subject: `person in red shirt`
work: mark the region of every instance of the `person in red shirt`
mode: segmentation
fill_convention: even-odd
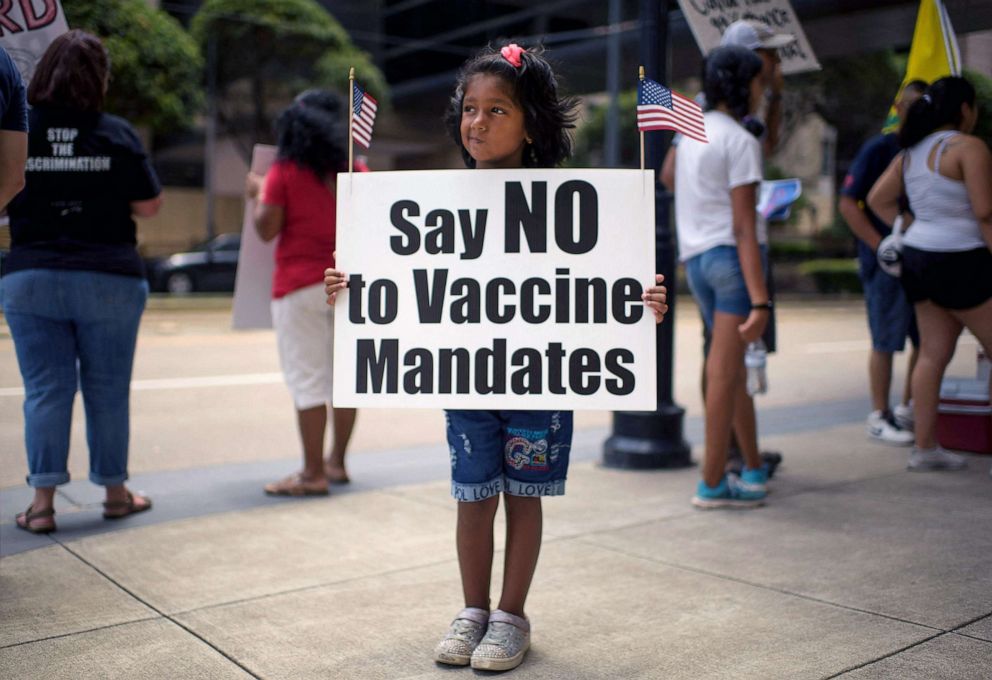
[[[347,131],[343,118],[347,107],[339,97],[324,90],[308,90],[299,95],[277,120],[278,158],[264,178],[249,173],[247,185],[248,197],[260,196],[254,215],[259,236],[267,242],[278,237],[272,295],[272,314],[282,369],[296,408],[304,458],[302,470],[264,487],[267,495],[327,495],[329,482],[346,483],[345,453],[356,419],[356,409],[337,408],[332,411],[333,440],[326,463],[322,454],[332,388],[333,309],[326,305],[323,287],[323,272],[335,249],[336,225],[335,181],[337,173],[348,170]],[[363,164],[355,169],[366,171]]]

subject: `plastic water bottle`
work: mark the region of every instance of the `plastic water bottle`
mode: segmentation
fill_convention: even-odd
[[[976,378],[987,383],[990,378],[990,373],[992,373],[992,359],[985,354],[980,345],[977,351],[977,365]]]
[[[746,387],[748,395],[762,394],[767,391],[766,361],[767,351],[765,344],[761,339],[748,344],[745,354],[745,363],[747,375],[746,380]]]

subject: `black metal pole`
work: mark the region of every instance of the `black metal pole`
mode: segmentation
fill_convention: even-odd
[[[675,304],[675,247],[669,218],[671,197],[660,182],[656,182],[655,218],[656,222],[656,271],[664,274],[668,291],[669,312],[656,332],[657,372],[657,403],[655,412],[615,412],[613,418],[613,433],[604,444],[604,465],[611,467],[645,469],[683,467],[691,464],[690,447],[683,437],[684,409],[674,403],[672,390]],[[668,0],[641,0],[641,59],[647,77],[662,83],[667,81]],[[658,177],[668,146],[668,133],[651,132],[645,135],[646,165]]]

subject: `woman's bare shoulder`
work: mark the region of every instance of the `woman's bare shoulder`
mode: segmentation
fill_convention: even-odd
[[[961,133],[952,137],[948,142],[948,149],[955,149],[964,152],[980,152],[989,153],[989,147],[983,139],[974,135]]]

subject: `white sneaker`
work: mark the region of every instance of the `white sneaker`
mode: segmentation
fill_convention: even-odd
[[[434,660],[443,664],[462,666],[469,665],[473,653],[485,634],[489,618],[489,612],[478,608],[465,608],[457,615],[443,639],[436,646],[434,654]]]
[[[968,461],[962,456],[948,451],[939,446],[932,449],[921,449],[914,447],[909,458],[907,469],[911,471],[952,470],[959,470],[965,468]]]
[[[510,670],[520,665],[530,645],[530,622],[526,619],[497,609],[490,614],[488,628],[483,638],[471,655],[471,667],[476,670],[499,671]]]
[[[868,416],[866,428],[868,436],[873,439],[893,446],[910,446],[914,440],[913,433],[902,428],[898,425],[883,411],[874,411]]]
[[[911,404],[899,404],[893,408],[892,414],[896,424],[902,429],[913,433],[915,423],[913,409]]]

